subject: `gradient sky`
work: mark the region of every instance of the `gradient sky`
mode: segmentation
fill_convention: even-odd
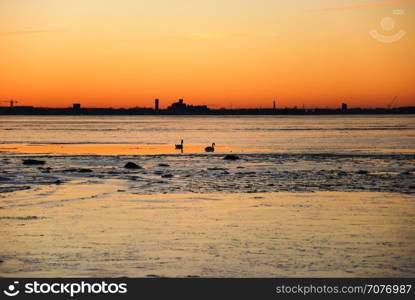
[[[270,107],[275,99],[279,107],[303,106],[308,107],[338,107],[342,101],[360,107],[386,106],[394,96],[399,96],[396,106],[415,105],[415,1],[395,1],[391,2],[338,0],[156,0],[0,0],[0,101],[14,98],[20,101],[19,105],[66,107],[77,101],[88,107],[121,107],[152,106],[154,98],[160,98],[162,108],[180,97],[193,104],[206,104],[212,107]],[[392,35],[404,29],[407,33],[399,42],[386,44],[374,40],[368,32],[373,29],[384,35]],[[393,17],[396,27],[388,32],[379,25],[382,17]],[[393,15],[393,9],[405,9],[405,15]]]

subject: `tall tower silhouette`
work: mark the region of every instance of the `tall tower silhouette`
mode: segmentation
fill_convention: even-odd
[[[159,99],[156,98],[155,101],[155,111],[159,111]]]

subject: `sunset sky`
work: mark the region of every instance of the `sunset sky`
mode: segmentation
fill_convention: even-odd
[[[308,107],[337,107],[343,102],[362,107],[387,106],[394,96],[398,96],[397,106],[415,105],[415,1],[295,0],[147,0],[0,0],[0,100],[17,99],[20,105],[66,107],[77,101],[86,107],[121,107],[152,106],[155,98],[160,98],[162,108],[181,97],[191,104],[205,104],[214,108],[225,107],[270,107],[275,99],[279,107],[303,106]],[[398,41],[391,43],[380,42],[369,34],[372,29],[386,36],[392,36],[403,30],[407,33]],[[393,14],[395,9],[404,9],[404,14]]]

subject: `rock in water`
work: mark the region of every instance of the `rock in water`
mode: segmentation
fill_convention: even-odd
[[[129,169],[142,169],[142,167],[132,162],[128,162],[124,167],[124,168]]]
[[[240,159],[237,155],[229,154],[230,155],[226,155],[224,158],[224,160],[236,160]]]
[[[23,160],[23,164],[26,165],[44,165],[45,163],[45,161],[38,160],[28,159],[27,160]]]
[[[66,169],[62,171],[65,172],[70,172],[75,173],[73,172],[86,173],[92,173],[93,171],[92,169],[76,168],[72,168],[70,169]]]
[[[160,177],[164,178],[172,178],[175,176],[172,174],[165,174]]]

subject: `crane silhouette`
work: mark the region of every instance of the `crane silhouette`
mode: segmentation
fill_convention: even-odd
[[[398,97],[399,96],[395,96],[392,100],[388,105],[388,109],[391,109],[393,104],[395,103]]]
[[[6,102],[10,104],[10,108],[13,108],[15,103],[16,105],[18,102],[18,101],[11,99],[10,100],[4,101],[0,101],[0,102],[4,103],[2,102]]]

